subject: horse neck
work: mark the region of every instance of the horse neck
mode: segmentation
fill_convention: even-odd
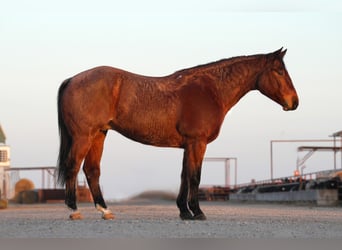
[[[256,89],[257,78],[264,68],[266,61],[263,56],[250,56],[244,57],[234,58],[235,62],[229,63],[228,59],[226,65],[223,65],[216,70],[216,79],[221,79],[216,83],[218,94],[226,112],[227,112],[245,95],[250,91]]]

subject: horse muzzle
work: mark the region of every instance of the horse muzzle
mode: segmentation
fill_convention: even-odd
[[[293,97],[288,99],[290,100],[283,105],[283,110],[285,111],[289,111],[296,110],[299,104],[299,101],[297,96],[293,96]]]

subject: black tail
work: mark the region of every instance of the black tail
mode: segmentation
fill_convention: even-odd
[[[57,164],[58,168],[58,177],[57,181],[62,185],[64,185],[65,184],[67,172],[69,168],[68,167],[68,158],[70,150],[72,143],[72,139],[66,127],[62,112],[62,103],[61,99],[63,95],[65,89],[69,83],[71,79],[70,77],[69,79],[65,80],[61,85],[58,92],[58,121],[60,140],[60,144],[58,160]]]

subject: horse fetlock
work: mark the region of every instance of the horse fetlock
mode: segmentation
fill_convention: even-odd
[[[203,214],[203,213],[200,208],[198,201],[192,201],[188,203],[188,206],[192,212],[196,215],[199,214]]]
[[[186,212],[181,212],[180,215],[179,215],[182,220],[193,220],[194,218],[192,214],[188,211]]]
[[[193,215],[193,220],[206,220],[206,217],[200,208],[198,204],[199,203],[195,204],[197,203],[193,204],[190,205],[189,203],[189,207],[192,212],[193,212],[194,216]]]
[[[105,220],[111,220],[115,218],[114,214],[111,211],[111,210],[104,208],[98,204],[96,204],[96,209],[102,213],[102,218]]]

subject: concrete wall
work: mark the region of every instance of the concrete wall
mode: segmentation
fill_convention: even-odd
[[[331,206],[335,205],[335,206],[339,204],[338,195],[338,190],[336,189],[324,189],[320,190],[316,190],[317,192],[317,205],[326,206]]]
[[[230,200],[241,201],[253,201],[276,202],[310,202],[322,206],[333,206],[339,204],[338,199],[338,190],[334,189],[325,189],[321,190],[307,190],[303,191],[283,192],[258,193],[234,194],[230,194]]]

